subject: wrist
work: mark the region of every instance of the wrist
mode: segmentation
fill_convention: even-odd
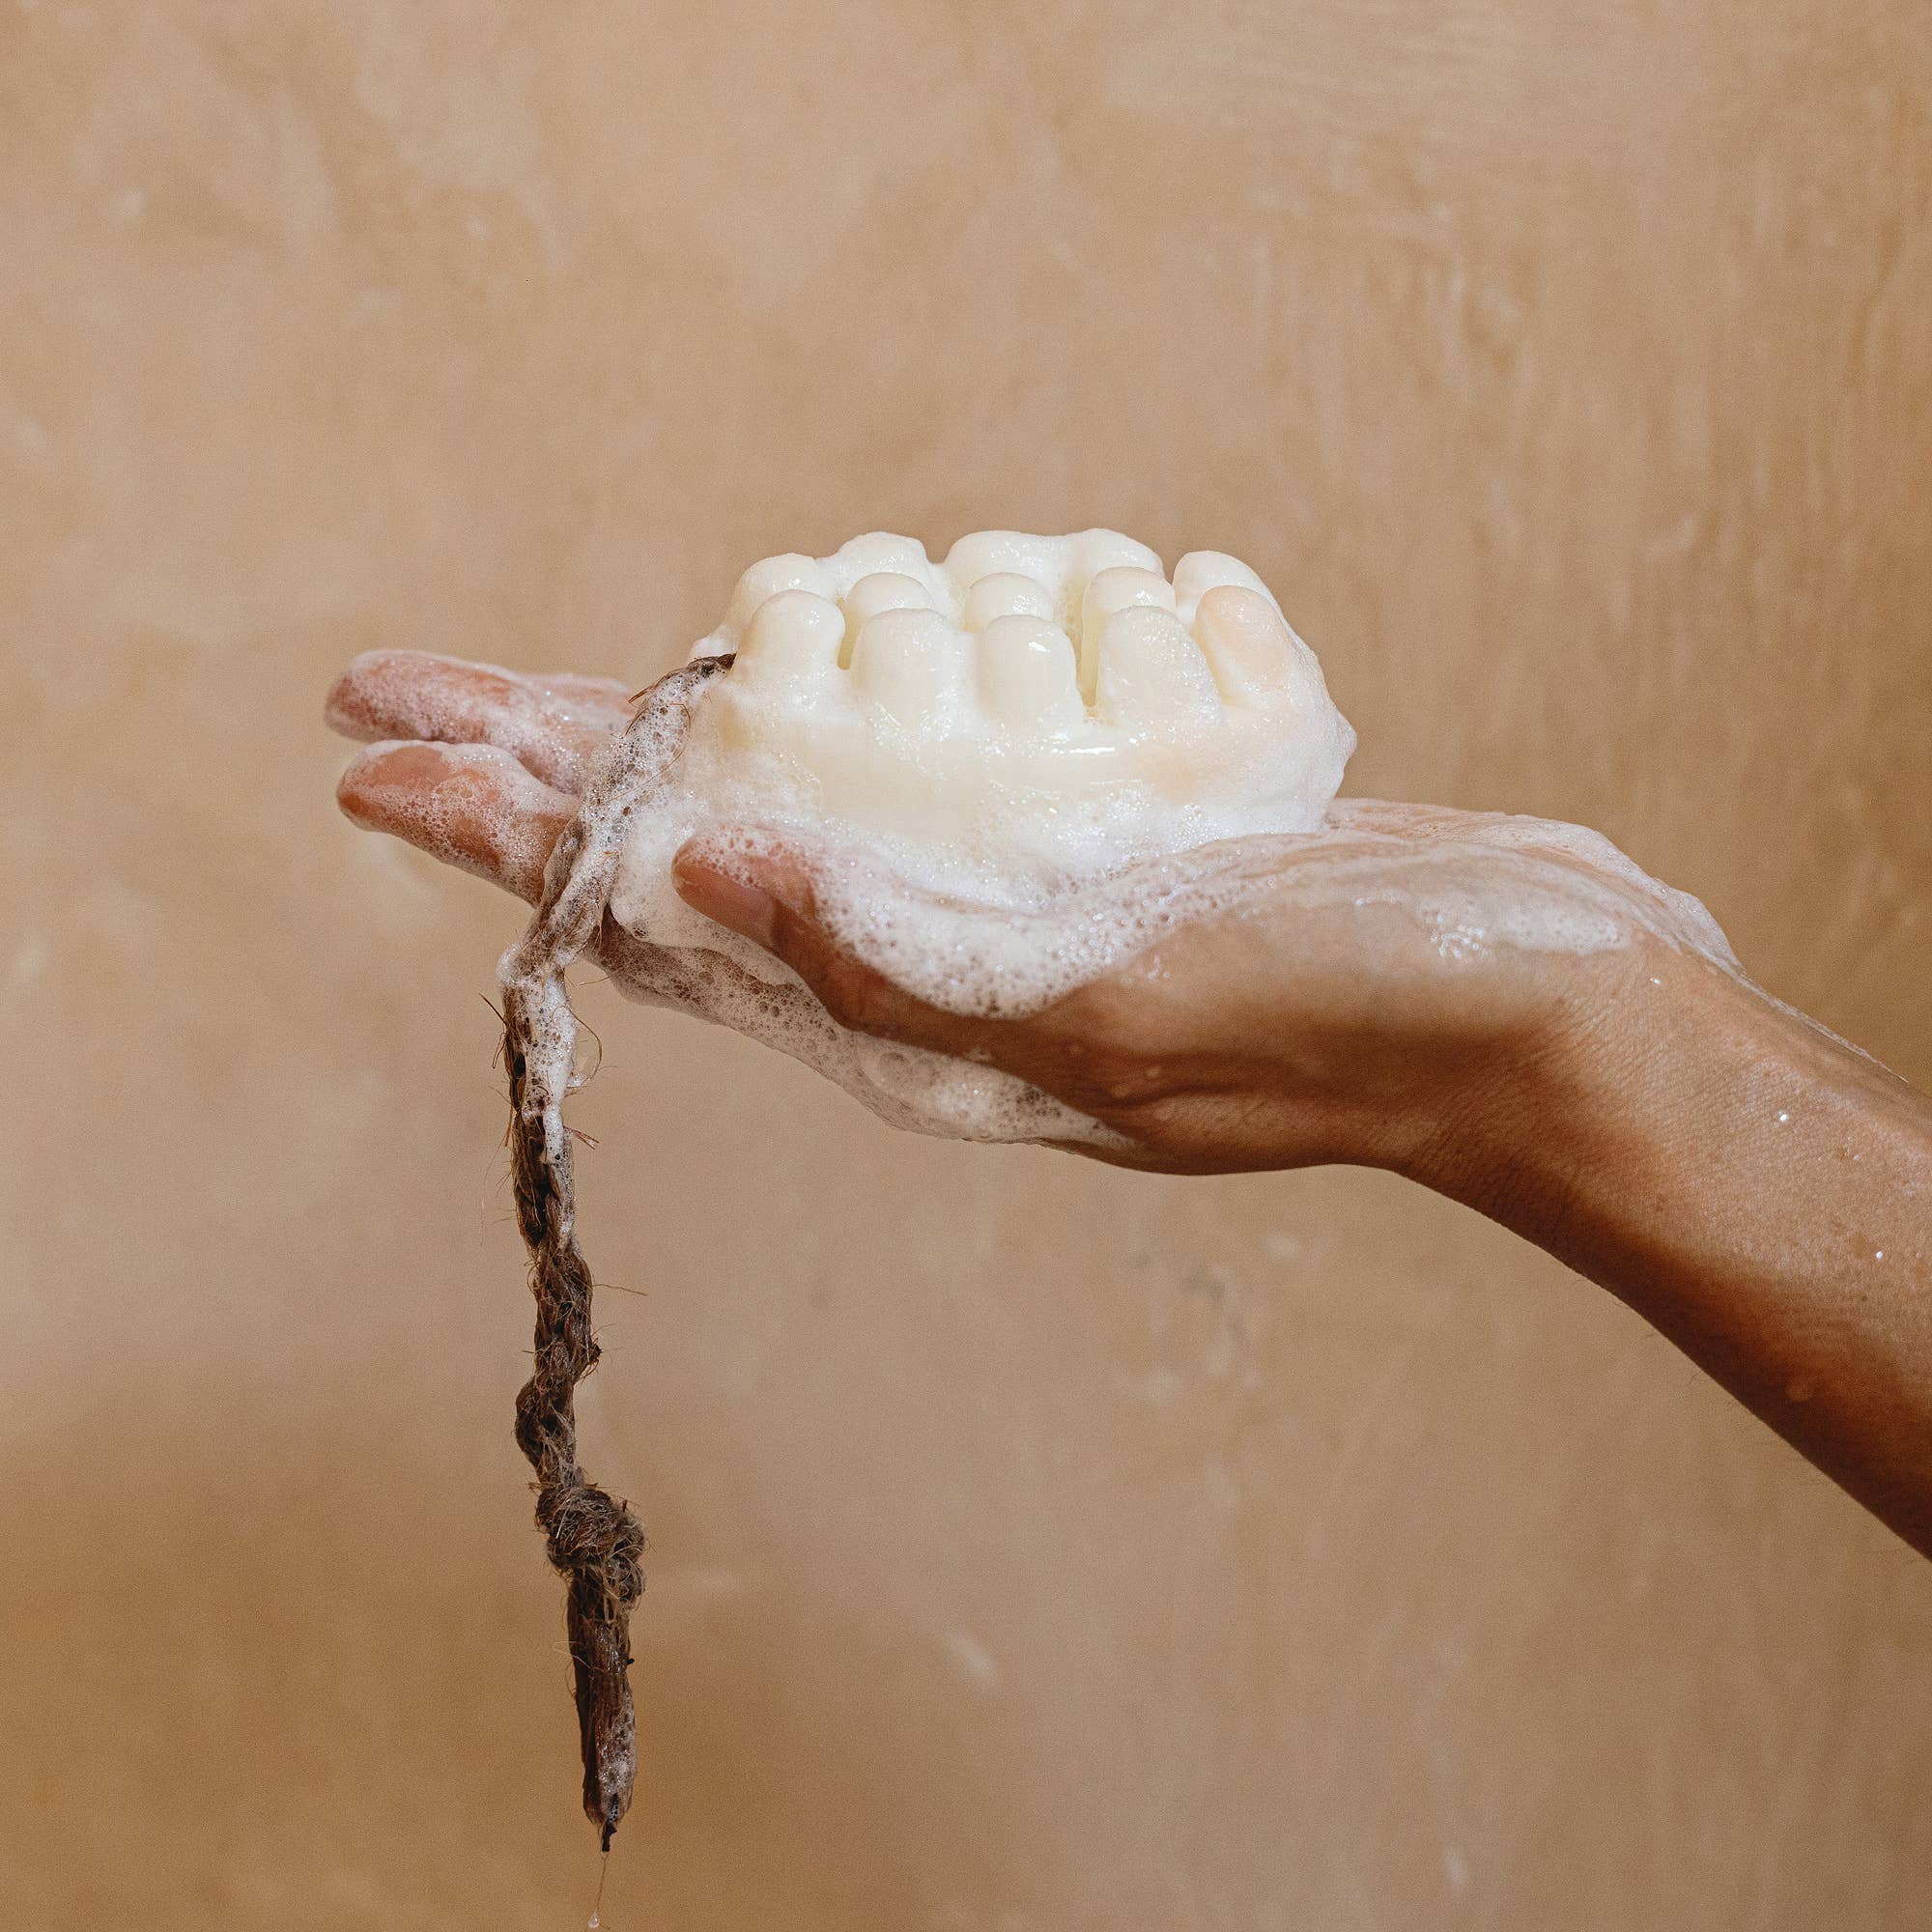
[[[1698,1165],[1739,1100],[1739,1085],[1787,1048],[1789,1031],[1805,1026],[1734,975],[1661,941],[1647,940],[1626,952],[1581,961],[1560,1009],[1542,1018],[1419,1151],[1409,1176],[1572,1261],[1605,1219],[1633,1223]]]

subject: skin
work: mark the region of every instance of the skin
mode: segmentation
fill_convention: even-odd
[[[812,853],[780,845],[756,857],[694,840],[676,859],[677,889],[694,907],[781,957],[844,1026],[1008,1069],[1117,1131],[1123,1148],[1068,1150],[1150,1171],[1199,1174],[1347,1162],[1387,1168],[1488,1214],[1619,1296],[1923,1554],[1932,1554],[1932,1102],[1868,1058],[1766,995],[1698,935],[1701,911],[1640,875],[1593,834],[1527,823],[1432,808],[1339,800],[1321,833],[1240,841],[1216,853],[1234,898],[1039,1011],[1011,1019],[963,1015],[925,1004],[867,964],[820,916]],[[337,794],[347,815],[532,900],[599,746],[632,715],[623,686],[578,676],[531,677],[413,653],[375,653],[355,661],[329,696],[329,723],[371,745],[344,773]],[[1492,932],[1529,900],[1614,918],[1618,941],[1580,953],[1517,944],[1450,944],[1429,908],[1448,898]],[[622,979],[629,941],[608,923],[603,963]]]

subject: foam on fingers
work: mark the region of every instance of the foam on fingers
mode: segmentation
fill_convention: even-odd
[[[327,722],[342,735],[362,740],[431,740],[454,744],[490,744],[513,754],[546,781],[574,792],[581,790],[592,759],[630,716],[622,688],[608,680],[515,672],[504,668],[421,652],[384,650],[365,653],[353,660],[329,693],[324,709]]]
[[[442,862],[490,880],[530,900],[539,895],[548,854],[577,809],[577,798],[541,781],[512,755],[493,746],[398,740],[372,745],[351,764],[338,782],[337,799],[346,814],[361,826],[393,835]]]

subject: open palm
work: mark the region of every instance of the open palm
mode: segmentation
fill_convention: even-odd
[[[1722,937],[1697,903],[1649,879],[1598,835],[1571,825],[1429,807],[1342,800],[1319,834],[1232,840],[1196,866],[1213,906],[1040,1010],[1014,1016],[951,1011],[911,995],[867,958],[863,934],[838,935],[819,914],[811,852],[792,845],[749,860],[741,847],[696,840],[677,859],[678,889],[697,909],[777,952],[843,1026],[993,1065],[1020,1076],[1124,1137],[1105,1157],[1177,1172],[1271,1168],[1345,1159],[1412,1170],[1493,1115],[1548,1060],[1553,1041],[1593,1028],[1663,953],[1730,966]],[[413,653],[372,653],[354,662],[329,696],[327,717],[338,731],[374,743],[344,773],[337,795],[348,815],[535,901],[550,850],[574,814],[600,750],[633,714],[622,684],[575,674],[533,675]],[[705,1009],[704,979],[738,971],[716,953],[680,965],[607,922],[599,956],[622,987]],[[1080,894],[1037,918],[1043,929],[1092,916],[1093,902]],[[1134,888],[1131,875],[1094,889],[1116,903]],[[881,872],[882,895],[911,890]]]

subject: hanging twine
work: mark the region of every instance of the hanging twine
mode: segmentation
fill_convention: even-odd
[[[691,710],[707,682],[733,663],[727,656],[694,660],[650,688],[550,858],[543,899],[523,940],[502,958],[497,972],[504,995],[503,1058],[510,1088],[509,1150],[518,1220],[529,1256],[529,1286],[536,1304],[533,1373],[516,1400],[516,1439],[537,1474],[535,1514],[552,1564],[567,1578],[566,1624],[583,1769],[583,1804],[607,1849],[631,1802],[637,1768],[636,1721],[628,1677],[630,1618],[643,1587],[644,1530],[628,1506],[589,1481],[578,1463],[574,1390],[600,1359],[592,1323],[593,1280],[577,1236],[571,1139],[562,1118],[562,1101],[578,1083],[572,1071],[578,1027],[563,978],[569,965],[597,940],[631,816],[664,785],[682,747]]]

